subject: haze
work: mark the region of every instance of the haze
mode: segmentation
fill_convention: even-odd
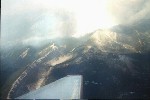
[[[5,43],[9,41],[21,41],[25,42],[38,41],[45,39],[63,37],[67,36],[80,37],[84,35],[99,29],[109,28],[115,25],[122,24],[129,24],[139,20],[144,19],[150,18],[150,8],[148,5],[150,2],[149,0],[130,0],[126,1],[122,0],[31,0],[2,0],[2,29],[2,33],[1,37],[2,43]]]

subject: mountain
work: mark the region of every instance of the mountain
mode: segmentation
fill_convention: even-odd
[[[107,98],[150,98],[149,94],[150,92],[150,87],[149,83],[150,79],[150,61],[149,63],[150,55],[150,33],[142,31],[136,30],[135,25],[134,27],[126,26],[121,26],[117,26],[107,30],[103,30],[99,29],[84,36],[79,38],[68,37],[49,40],[46,44],[36,47],[30,45],[17,44],[9,49],[1,49],[1,55],[2,68],[1,73],[3,77],[1,79],[1,90],[3,90],[2,97],[5,98],[14,98],[33,90],[37,89],[67,75],[78,74],[83,75],[83,98]]]

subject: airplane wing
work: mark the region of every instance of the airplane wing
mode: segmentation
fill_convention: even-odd
[[[69,75],[65,77],[55,81],[56,82],[53,82],[38,89],[30,92],[21,96],[20,96],[15,99],[79,99],[81,98],[82,88],[82,76],[80,75]]]

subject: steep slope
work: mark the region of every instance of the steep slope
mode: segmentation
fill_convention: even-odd
[[[11,69],[16,70],[23,69],[17,74],[19,75],[14,76],[13,83],[11,82],[8,84],[12,84],[9,90],[7,97],[10,98],[14,98],[19,96],[32,90],[40,88],[40,87],[56,80],[70,74],[79,74],[83,75],[84,82],[83,86],[84,98],[137,98],[149,98],[148,94],[150,90],[149,81],[150,65],[149,61],[150,53],[149,55],[150,47],[150,33],[137,30],[131,29],[126,26],[126,30],[133,30],[128,32],[124,30],[124,25],[122,29],[118,26],[116,27],[119,29],[100,30],[96,30],[96,31],[79,38],[67,37],[62,39],[58,39],[50,40],[45,44],[39,47],[25,46],[12,49],[13,51],[7,51],[3,52],[2,60],[4,64],[3,67],[4,68],[3,72],[7,72]],[[11,74],[5,78],[7,79]],[[7,60],[8,57],[11,60]],[[8,64],[5,62],[9,62]]]

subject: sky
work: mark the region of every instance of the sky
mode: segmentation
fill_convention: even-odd
[[[116,25],[121,24],[131,24],[138,21],[145,19],[150,19],[150,0],[2,0],[1,17],[1,41],[10,41],[21,40],[25,42],[36,41],[47,39],[69,36],[78,37],[83,36],[88,33],[92,32],[98,29],[102,29],[109,28]]]

